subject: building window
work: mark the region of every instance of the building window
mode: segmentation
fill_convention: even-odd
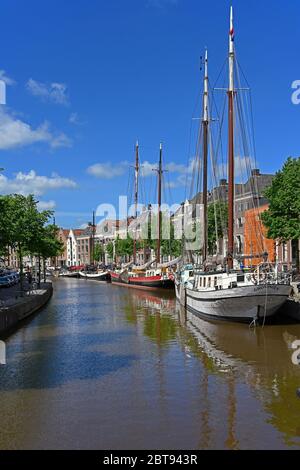
[[[238,253],[242,253],[243,249],[242,237],[239,235],[236,237],[237,241],[237,251]]]
[[[282,245],[283,261],[286,262],[287,262],[288,255],[287,250],[287,245],[284,241]]]

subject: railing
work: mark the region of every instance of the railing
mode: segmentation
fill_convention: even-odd
[[[5,299],[0,299],[0,309],[6,308],[10,301],[14,299],[15,300],[29,296],[36,295],[39,288],[38,284],[35,280],[31,283],[27,283],[29,284],[21,290],[17,289],[19,290],[14,289],[11,296],[9,296]]]
[[[292,273],[289,271],[284,269],[284,265],[280,265],[268,262],[264,262],[259,264],[255,270],[253,275],[258,284],[267,284],[265,283],[274,284],[290,284],[291,282]]]

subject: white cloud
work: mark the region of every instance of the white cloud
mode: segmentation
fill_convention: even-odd
[[[52,148],[65,147],[69,147],[71,144],[71,140],[62,133],[58,135],[52,133],[49,128],[49,124],[45,122],[36,128],[32,128],[29,124],[11,114],[2,107],[0,110],[0,150],[9,149],[29,145],[40,142],[48,143]]]
[[[88,173],[96,177],[106,179],[111,179],[115,177],[123,175],[128,169],[130,165],[127,161],[119,163],[118,165],[113,165],[110,163],[100,163],[90,166],[87,170]],[[195,159],[191,159],[188,166],[187,166],[173,162],[168,163],[164,168],[169,173],[178,174],[176,181],[170,182],[168,184],[169,187],[182,186],[186,185],[186,179],[188,175],[192,174],[195,163]],[[152,163],[148,161],[144,161],[141,165],[140,169],[140,173],[141,177],[148,177],[155,174],[155,172],[158,168],[158,163]]]
[[[78,113],[74,112],[70,114],[69,119],[69,123],[73,124],[74,125],[81,125],[82,123],[79,117]]]
[[[42,211],[45,210],[54,210],[56,206],[56,202],[52,200],[48,201],[39,201],[38,205],[38,209]]]
[[[2,80],[6,85],[11,86],[16,84],[16,81],[7,75],[5,71],[4,70],[0,70],[0,80]]]
[[[14,178],[10,179],[3,175],[0,175],[0,193],[5,194],[13,194],[11,193],[27,195],[32,194],[36,196],[42,195],[50,190],[56,190],[66,188],[77,188],[77,183],[70,179],[62,177],[56,174],[52,174],[51,177],[37,175],[35,171],[33,170],[27,173],[20,172],[16,174]]]
[[[196,169],[197,162],[196,158],[190,158],[188,165],[180,164],[173,162],[168,163],[165,167],[165,169],[168,173],[166,174],[178,174],[174,180],[170,180],[167,175],[166,177],[165,184],[168,188],[172,189],[180,187],[187,187],[191,182],[191,176]]]
[[[156,163],[151,163],[147,161],[144,161],[141,166],[141,174],[143,177],[147,177],[153,175],[154,173],[153,169],[154,170],[158,169],[158,164]]]
[[[185,164],[180,164],[173,162],[171,162],[166,165],[165,164],[164,170],[170,173],[178,174],[182,175],[191,174],[193,171],[195,163],[195,159],[191,159],[189,162],[188,166],[184,165]],[[155,163],[151,163],[147,161],[146,161],[142,163],[141,168],[141,172],[142,176],[149,176],[153,174],[153,170],[157,170],[159,164]]]
[[[172,189],[174,188],[183,187],[187,187],[191,182],[191,175],[187,173],[186,174],[182,174],[178,176],[177,177],[175,180],[166,182],[166,186]]]
[[[72,140],[67,136],[63,133],[61,133],[56,136],[52,136],[52,137],[50,141],[50,146],[55,149],[57,148],[64,147],[71,147],[72,145]]]
[[[52,102],[56,104],[65,105],[69,105],[69,99],[67,95],[67,86],[63,83],[54,82],[50,84],[39,82],[31,78],[30,78],[26,85],[27,90],[34,96],[41,98],[43,100]]]
[[[128,166],[127,162],[121,162],[121,163],[117,165],[113,165],[110,163],[98,163],[91,166],[87,168],[87,173],[98,178],[106,179],[110,179],[123,175],[126,171],[128,167]]]
[[[235,177],[238,178],[243,181],[247,180],[250,174],[251,170],[251,169],[256,167],[255,161],[252,157],[246,156],[238,156],[238,154],[235,158]],[[218,167],[218,176],[221,178],[225,177],[226,179],[228,172],[228,164],[224,163],[225,164],[220,164]]]

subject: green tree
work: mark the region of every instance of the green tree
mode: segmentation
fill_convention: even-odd
[[[171,222],[170,229],[170,239],[163,239],[161,243],[161,251],[163,256],[171,256],[176,258],[180,256],[182,253],[182,240],[175,239],[174,228],[174,226]]]
[[[228,205],[224,202],[218,201],[208,206],[207,216],[208,220],[208,251],[212,256],[216,251],[217,233],[219,238],[223,238],[227,232],[228,226]]]
[[[148,248],[151,249],[155,249],[157,245],[157,241],[152,239],[152,225],[154,228],[156,223],[157,225],[157,214],[152,213],[148,213],[148,215],[144,222],[141,226],[141,234],[140,247],[144,249]]]
[[[19,260],[21,279],[21,291],[23,288],[23,257],[28,254],[38,256],[40,267],[40,260],[44,259],[44,266],[46,265],[45,261],[47,258],[56,256],[61,253],[63,248],[62,243],[57,239],[58,227],[51,225],[46,225],[49,219],[52,215],[52,211],[39,211],[37,207],[37,202],[33,195],[25,196],[16,194],[0,197],[0,209],[1,213],[0,224],[0,246],[2,251],[10,247],[16,251]]]
[[[19,260],[21,279],[21,291],[23,287],[22,278],[23,280],[23,256],[28,253],[34,253],[36,244],[39,240],[44,226],[52,215],[52,211],[44,211],[38,212],[37,203],[33,195],[26,196],[15,194],[14,195],[2,196],[0,200],[1,219],[0,220],[0,238],[5,245],[13,248],[16,252]]]
[[[181,240],[176,240],[174,237],[174,227],[171,221],[169,213],[161,211],[161,252],[163,256],[180,256],[182,248],[182,244]],[[142,232],[141,233],[142,239],[139,244],[140,248],[149,248],[155,250],[157,249],[158,221],[158,213],[151,213],[151,217],[149,216],[145,224],[142,228]],[[165,238],[168,234],[169,238]],[[154,239],[152,237],[155,235]]]
[[[279,239],[280,241],[295,240],[300,239],[300,158],[296,159],[289,158],[285,163],[282,169],[276,173],[271,185],[266,189],[265,194],[269,201],[269,209],[262,214],[262,219],[268,231],[268,237],[274,239]]]
[[[133,240],[128,234],[126,239],[120,239],[119,236],[116,240],[116,244],[115,246],[116,250],[116,254],[119,256],[124,256],[129,257],[133,256],[133,244],[134,246]]]
[[[277,172],[271,184],[266,190],[264,194],[269,199],[269,208],[261,216],[263,222],[267,229],[267,237],[271,239],[277,239],[281,241],[296,240],[300,240],[300,158],[293,158],[289,157],[283,166],[282,170]],[[297,254],[297,267],[299,271],[299,251]]]
[[[113,260],[114,254],[114,246],[112,242],[109,242],[106,247],[106,251],[110,259]]]
[[[57,236],[58,232],[58,227],[54,225],[48,225],[40,228],[40,232],[37,235],[32,244],[30,248],[31,253],[36,255],[38,259],[39,267],[39,275],[38,282],[40,285],[41,265],[41,260],[43,261],[44,281],[46,280],[46,260],[49,258],[54,258],[64,252],[64,247],[63,243],[59,240]]]

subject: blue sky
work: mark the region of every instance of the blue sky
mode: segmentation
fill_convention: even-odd
[[[199,0],[45,0],[2,0],[1,5],[1,29],[0,68],[2,77],[7,83],[7,105],[0,108],[0,166],[6,169],[0,179],[0,192],[34,192],[42,203],[41,207],[55,207],[57,223],[65,227],[79,226],[90,219],[89,213],[101,203],[116,203],[119,194],[126,194],[128,186],[128,163],[133,160],[133,149],[136,138],[140,140],[142,160],[154,164],[158,157],[159,142],[164,141],[164,162],[171,164],[168,178],[172,186],[172,202],[179,202],[185,198],[184,175],[190,156],[188,152],[191,120],[197,97],[202,86],[202,77],[198,65],[206,45],[209,50],[211,82],[215,80],[227,54],[228,20],[230,1],[218,0],[207,2]],[[235,43],[239,59],[252,89],[257,157],[261,169],[268,173],[278,170],[287,156],[298,156],[300,152],[299,128],[300,107],[291,103],[291,83],[300,78],[299,55],[300,30],[298,23],[300,4],[294,0],[234,1],[235,23]],[[154,192],[154,183],[148,183],[148,193]]]

